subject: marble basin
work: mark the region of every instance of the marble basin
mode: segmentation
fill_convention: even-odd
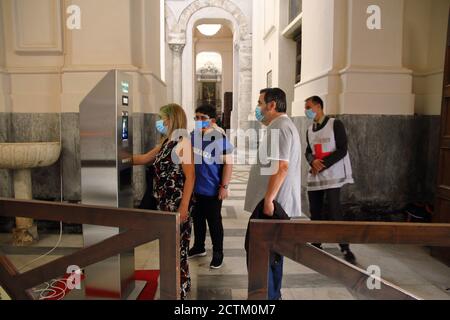
[[[29,169],[39,167],[45,167],[54,164],[59,158],[61,150],[61,144],[58,142],[45,142],[43,143],[0,143],[0,169]]]
[[[46,142],[42,143],[0,143],[0,169],[6,169],[13,170],[14,194],[16,199],[25,200],[32,200],[32,190],[31,169],[33,168],[50,166],[56,162],[59,158],[61,150],[61,146],[60,142]],[[17,246],[24,246],[29,245],[38,240],[37,226],[34,224],[33,219],[29,218],[16,217],[16,227],[13,231],[13,244]]]

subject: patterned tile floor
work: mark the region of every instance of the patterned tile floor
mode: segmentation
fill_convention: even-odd
[[[249,214],[243,211],[244,201],[249,171],[249,166],[235,166],[231,187],[231,197],[224,202],[222,214],[225,232],[224,245],[224,266],[220,269],[212,271],[209,267],[211,256],[211,242],[208,234],[206,243],[208,256],[189,260],[193,287],[188,299],[223,300],[238,300],[247,299],[247,287],[248,283],[245,257],[244,240]],[[450,269],[430,256],[427,248],[412,246],[365,245],[353,245],[352,248],[357,258],[359,265],[365,268],[376,263],[381,269],[384,278],[425,299],[450,299]],[[339,283],[286,258],[285,263],[282,294],[284,300],[323,299],[344,300],[357,299],[348,290]],[[43,235],[40,242],[28,248],[15,248],[10,245],[10,235],[0,234],[0,249],[19,267],[51,249],[58,239],[57,235]],[[159,269],[158,241],[135,248],[135,261],[137,269]],[[52,255],[39,261],[34,267],[73,252],[82,245],[82,237],[77,235],[64,235],[61,245]],[[324,249],[329,253],[340,256],[338,245],[326,244]]]
[[[208,256],[197,258],[189,260],[193,287],[188,299],[223,300],[238,300],[247,299],[247,289],[248,283],[244,244],[245,234],[249,218],[249,214],[243,211],[245,195],[250,166],[235,166],[231,186],[230,198],[224,201],[222,213],[225,232],[224,243],[224,266],[218,270],[213,270],[209,268],[213,248],[208,234],[206,244]],[[353,245],[352,248],[357,257],[359,265],[366,268],[376,262],[381,268],[383,277],[425,299],[450,299],[450,293],[445,290],[450,287],[450,268],[431,258],[429,254],[425,248],[409,246],[361,245]],[[282,293],[285,300],[321,299],[344,300],[357,299],[346,288],[339,283],[286,258],[285,262]],[[337,256],[341,255],[337,245],[331,244],[324,244],[326,251]],[[145,261],[145,267],[158,267],[158,262],[153,259]],[[156,253],[158,248],[154,244],[142,250],[148,250]]]

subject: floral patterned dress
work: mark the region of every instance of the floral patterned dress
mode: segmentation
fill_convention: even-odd
[[[166,140],[163,144],[160,151],[157,156],[153,165],[155,173],[154,178],[154,188],[153,194],[157,201],[157,209],[161,211],[173,212],[177,212],[182,199],[185,180],[185,176],[183,172],[181,164],[175,164],[172,160],[172,153],[179,142]],[[191,220],[192,202],[189,207],[189,217],[188,221],[180,225],[180,278],[181,282],[180,287],[181,291],[180,295],[181,299],[185,298],[191,287],[191,280],[189,272],[188,259],[188,254],[191,232]]]

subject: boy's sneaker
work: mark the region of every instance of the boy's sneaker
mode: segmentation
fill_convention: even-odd
[[[210,264],[210,268],[214,269],[218,269],[222,267],[223,263],[223,253],[219,252],[213,252],[213,258]]]
[[[199,249],[194,247],[190,249],[188,253],[188,258],[201,257],[207,256],[206,255],[206,250],[204,249]]]

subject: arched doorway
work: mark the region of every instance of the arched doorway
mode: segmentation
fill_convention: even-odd
[[[223,80],[224,66],[222,56],[220,53],[207,51],[197,52],[200,50],[197,48],[195,71],[195,107],[207,104],[215,107],[218,119],[221,119],[221,115],[223,111],[223,106],[221,97],[222,95],[224,82]]]
[[[210,1],[195,1],[183,10],[177,22],[169,27],[168,34],[169,45],[172,51],[173,71],[173,97],[175,102],[181,102],[187,113],[189,125],[193,126],[193,115],[196,95],[194,78],[195,70],[195,48],[193,40],[196,26],[200,23],[219,23],[228,27],[232,31],[233,71],[233,108],[231,123],[231,129],[247,129],[249,117],[251,112],[252,68],[252,41],[247,20],[240,8],[230,1]],[[170,15],[170,10],[166,10],[166,16]],[[171,16],[172,24],[175,19]]]
[[[195,80],[196,87],[195,91],[197,98],[197,106],[200,96],[203,103],[212,104],[216,107],[218,123],[226,130],[231,128],[231,116],[233,108],[232,103],[232,98],[226,98],[234,95],[234,88],[237,81],[233,58],[234,53],[233,44],[233,34],[231,30],[228,26],[217,21],[213,25],[208,19],[208,23],[199,22],[194,33],[194,51],[197,57],[196,62]],[[213,28],[212,31],[219,28],[214,34],[202,34],[203,27],[207,32],[209,28]],[[210,95],[214,96],[214,101],[203,101],[209,98],[205,96],[206,91],[210,91]]]

